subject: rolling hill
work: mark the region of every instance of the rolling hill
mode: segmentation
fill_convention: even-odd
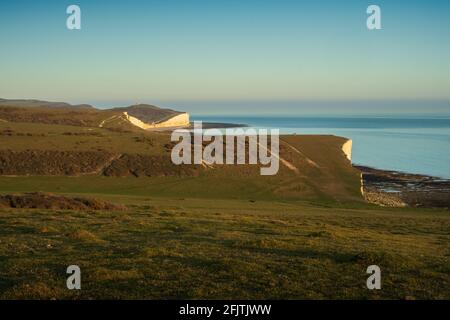
[[[114,130],[128,130],[135,131],[142,128],[131,120],[134,119],[150,126],[157,124],[162,124],[168,121],[172,118],[186,114],[173,110],[160,108],[152,105],[140,104],[127,107],[123,107],[108,109],[98,109],[86,104],[80,105],[71,105],[67,103],[57,102],[51,102],[35,100],[12,100],[0,99],[0,121],[66,125],[88,127],[101,127]],[[189,125],[189,117],[180,125]]]
[[[159,132],[140,130],[117,130],[96,126],[90,127],[85,119],[86,126],[25,122],[0,122],[0,176],[66,176],[83,178],[109,177],[158,178],[162,180],[155,182],[159,193],[168,195],[172,193],[182,196],[244,198],[255,198],[268,197],[274,199],[293,199],[361,202],[359,171],[353,168],[341,148],[347,139],[333,136],[280,136],[280,170],[276,176],[260,176],[260,165],[174,165],[171,160],[171,151],[176,142],[170,141],[170,132]],[[143,190],[152,187],[152,182],[148,181]]]

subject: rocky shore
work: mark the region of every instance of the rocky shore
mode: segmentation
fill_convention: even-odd
[[[362,191],[367,201],[373,203],[384,206],[395,207],[403,207],[407,206],[416,207],[423,207],[450,208],[450,180],[442,179],[425,175],[411,174],[401,172],[375,169],[370,167],[354,166],[362,172]]]

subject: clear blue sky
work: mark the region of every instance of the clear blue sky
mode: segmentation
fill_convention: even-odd
[[[330,105],[356,113],[372,112],[377,100],[386,110],[450,112],[450,1],[401,1],[327,0],[321,1],[207,0],[116,1],[112,0],[2,1],[0,7],[0,98],[28,98],[89,103],[100,106],[113,106],[135,102],[153,103],[199,113],[232,113],[266,112],[276,106],[280,112],[291,113],[303,110],[326,113]],[[382,10],[382,31],[369,31],[366,27],[366,9],[369,4],[378,4]],[[80,5],[82,13],[82,31],[66,30],[66,7],[71,4]]]

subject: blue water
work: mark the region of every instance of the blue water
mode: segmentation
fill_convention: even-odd
[[[450,117],[427,117],[423,118],[415,117],[394,118],[382,117],[316,117],[312,116],[302,117],[295,116],[291,117],[215,116],[193,116],[192,120],[201,120],[207,122],[220,122],[246,124],[254,128],[280,128],[280,133],[291,134],[331,134],[346,137],[353,140],[353,163],[377,168],[429,175],[442,178],[450,179]]]

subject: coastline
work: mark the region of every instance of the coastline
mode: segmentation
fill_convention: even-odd
[[[413,207],[436,208],[444,208],[448,209],[450,206],[450,180],[426,175],[405,173],[397,171],[378,169],[365,166],[355,165],[353,166],[361,171],[362,181],[361,191],[364,197],[368,202],[383,206],[394,207]]]
[[[249,127],[249,125],[245,124],[224,123],[218,122],[219,123],[214,122],[202,122],[202,128],[205,129],[216,129],[235,128],[240,128]],[[193,122],[191,122],[189,127],[187,128],[192,129],[193,129]]]
[[[361,194],[366,201],[370,203],[385,207],[412,207],[435,208],[447,209],[450,208],[450,179],[443,179],[429,175],[408,173],[399,171],[380,169],[362,165],[351,165],[361,172]],[[251,127],[251,125],[220,122],[202,122],[203,129],[214,129],[237,128]],[[346,138],[348,140],[342,146],[342,150],[348,160],[352,162],[352,151],[353,143],[352,139]],[[193,122],[191,122],[189,127],[183,127],[154,129],[151,131],[170,131],[179,128],[193,130]]]
[[[422,174],[416,174],[398,171],[381,169],[362,165],[351,164],[361,172],[361,194],[367,202],[381,206],[388,207],[407,207],[442,208],[446,209],[450,208],[450,180]],[[251,127],[251,125],[220,122],[202,122],[202,129],[214,129],[237,128]],[[347,140],[342,146],[342,150],[348,160],[352,162],[352,152],[353,142],[351,138],[346,138]],[[191,130],[194,129],[192,121],[189,126],[179,127],[170,127],[155,129],[150,131],[170,131],[178,128]]]
[[[248,125],[244,124],[225,123],[207,122],[202,122],[202,129],[217,129],[236,128],[240,128],[249,127]],[[193,122],[190,122],[189,126],[181,126],[167,127],[155,128],[145,129],[148,131],[172,131],[176,129],[181,129],[192,130],[194,129]]]

